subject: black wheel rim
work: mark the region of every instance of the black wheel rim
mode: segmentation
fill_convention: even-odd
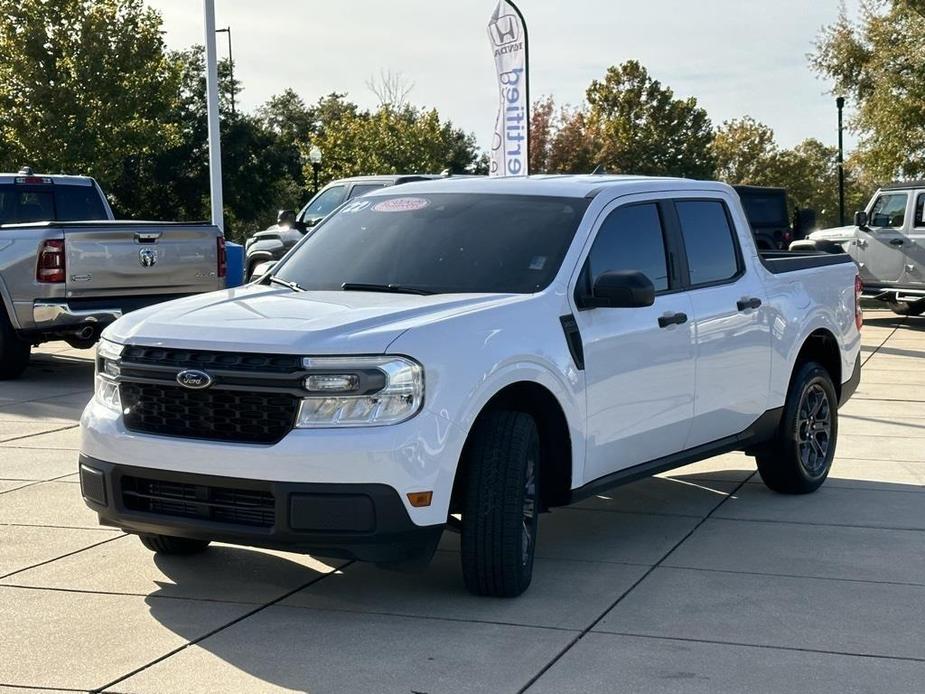
[[[801,463],[807,474],[814,478],[822,475],[827,467],[829,450],[832,443],[832,422],[833,414],[828,395],[821,385],[814,383],[804,390],[798,412],[798,447]]]
[[[522,518],[522,565],[527,566],[531,561],[536,538],[537,504],[537,446],[533,445],[526,460]]]

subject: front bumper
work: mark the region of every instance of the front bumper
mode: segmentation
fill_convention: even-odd
[[[158,534],[263,547],[372,562],[389,562],[430,560],[445,525],[419,526],[412,522],[399,495],[393,488],[382,484],[289,483],[203,475],[118,465],[80,454],[80,482],[85,503],[99,515],[100,523],[137,534]]]

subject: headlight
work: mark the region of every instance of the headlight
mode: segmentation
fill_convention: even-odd
[[[302,363],[309,373],[303,384],[308,394],[301,402],[296,428],[311,428],[341,426],[374,426],[396,424],[412,417],[420,410],[424,395],[423,368],[416,362],[404,357],[357,357],[353,358],[305,358]]]
[[[122,412],[121,402],[118,385],[114,380],[120,375],[120,365],[121,357],[124,346],[101,338],[97,346],[97,353],[95,363],[95,396],[98,402],[109,409],[116,412]]]

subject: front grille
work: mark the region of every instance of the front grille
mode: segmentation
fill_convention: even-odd
[[[130,345],[125,347],[122,357],[123,361],[142,365],[167,366],[182,369],[217,369],[242,372],[289,373],[297,371],[302,368],[301,357],[293,355],[279,355],[175,349]]]
[[[178,437],[258,444],[273,444],[281,440],[293,427],[300,399],[288,394],[239,391],[213,388],[201,391],[190,390],[176,385],[140,383],[128,381],[120,383],[120,393],[125,426],[132,431]]]
[[[275,524],[275,499],[270,492],[198,485],[126,476],[122,478],[121,489],[123,504],[130,510],[168,516],[198,519],[253,527],[270,528]]]

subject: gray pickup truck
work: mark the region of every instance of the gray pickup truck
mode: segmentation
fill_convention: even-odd
[[[104,327],[126,312],[166,300],[225,288],[226,263],[223,233],[214,225],[116,220],[98,184],[91,177],[34,175],[26,166],[18,174],[0,174],[0,379],[16,378],[27,368],[31,346],[59,338],[80,349],[93,345]]]

